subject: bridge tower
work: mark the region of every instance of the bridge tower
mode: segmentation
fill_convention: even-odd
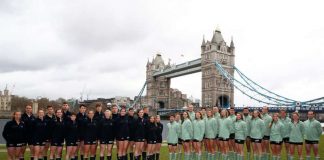
[[[147,101],[147,105],[148,105],[154,108],[168,108],[170,104],[169,104],[170,84],[170,78],[168,78],[164,76],[157,77],[153,77],[153,73],[157,71],[160,71],[167,68],[170,68],[170,62],[166,65],[163,60],[161,55],[157,53],[156,57],[154,57],[150,63],[149,59],[146,66],[146,71],[147,91],[146,99]]]
[[[234,66],[235,60],[235,48],[234,43],[232,38],[229,47],[224,40],[219,27],[214,32],[211,41],[206,42],[204,37],[201,46],[201,61],[202,83],[202,97],[201,101],[203,106],[214,106],[216,105],[220,107],[229,107],[234,105],[234,87],[223,77],[221,75],[217,70],[214,63],[215,60],[222,64],[224,69],[225,69],[232,75],[234,75],[234,71],[230,66]]]

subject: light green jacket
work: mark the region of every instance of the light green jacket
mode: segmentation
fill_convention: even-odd
[[[258,118],[251,119],[250,130],[251,128],[250,133],[250,137],[256,139],[262,139],[264,135],[265,126],[263,120],[257,117]]]
[[[234,115],[230,115],[228,118],[231,120],[232,124],[230,129],[230,133],[234,133],[235,132],[234,127],[234,123],[236,120],[236,116]]]
[[[240,140],[245,140],[247,136],[248,133],[247,126],[246,122],[242,120],[239,120],[235,122],[234,125],[235,135],[235,139]]]
[[[243,114],[243,120],[246,122],[247,126],[247,131],[248,129],[247,133],[248,131],[247,136],[250,136],[250,132],[251,128],[250,130],[250,125],[252,117],[251,115],[245,116]]]
[[[291,119],[288,117],[284,118],[279,118],[279,120],[284,126],[283,134],[283,138],[288,138],[290,133],[289,132],[289,128],[291,123]]]
[[[169,122],[167,125],[168,130],[167,143],[177,144],[178,143],[178,139],[180,135],[180,127],[178,123],[176,122]]]
[[[218,135],[220,138],[224,138],[225,139],[229,138],[231,128],[233,128],[230,126],[234,126],[233,125],[232,121],[228,118],[223,117],[225,118],[220,118],[219,121],[219,128],[218,132],[219,131]]]
[[[194,120],[193,123],[193,139],[200,141],[202,141],[204,137],[205,128],[205,124],[204,120]]]
[[[214,113],[214,117],[215,119],[219,119],[220,118],[220,114],[221,113],[218,112]]]
[[[270,127],[269,126],[272,121],[272,117],[267,113],[263,114],[262,113],[262,118],[264,122],[265,126],[265,130],[264,134],[265,136],[269,136],[270,134]]]
[[[284,130],[284,126],[279,120],[278,122],[274,122],[271,127],[271,129],[268,125],[268,128],[270,128],[270,141],[281,142],[283,139]]]
[[[181,138],[184,140],[191,140],[193,137],[193,128],[192,123],[189,118],[187,119],[185,119],[181,126]]]
[[[207,118],[206,122],[205,133],[205,138],[211,139],[212,138],[214,139],[216,136],[218,132],[218,125],[216,119],[212,117],[213,118]]]
[[[319,141],[320,139],[321,133],[322,135],[322,130],[320,122],[316,120],[313,118],[314,119],[309,119],[304,122],[305,130],[305,140],[314,141]]]
[[[296,124],[292,122],[290,125],[289,130],[290,131],[289,140],[290,142],[301,143],[304,141],[304,136],[305,130],[304,123],[301,121],[297,122],[299,123],[296,123]]]
[[[190,120],[193,121],[195,120],[195,112],[194,111],[190,112],[188,110]]]
[[[174,121],[179,125],[180,128],[179,129],[180,132],[179,133],[179,138],[181,138],[182,132],[181,126],[182,122],[181,118],[179,121],[175,121],[177,120]]]

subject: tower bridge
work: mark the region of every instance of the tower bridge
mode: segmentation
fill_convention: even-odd
[[[324,101],[324,97],[306,101],[300,101],[282,96],[269,90],[255,82],[248,77],[235,66],[235,48],[233,40],[232,38],[229,45],[225,42],[220,30],[216,29],[213,33],[213,37],[206,41],[204,37],[201,45],[200,58],[176,65],[171,65],[170,61],[166,64],[163,59],[161,54],[157,54],[152,60],[147,62],[146,67],[146,81],[138,96],[141,103],[153,107],[162,113],[168,113],[179,108],[172,105],[172,98],[171,94],[175,91],[170,87],[172,78],[178,77],[200,72],[201,73],[202,85],[201,104],[206,107],[217,106],[223,108],[227,108],[231,106],[240,107],[234,105],[234,88],[251,99],[260,103],[260,106],[267,105],[274,108],[270,110],[275,110],[283,106],[293,110],[297,109],[302,111],[312,109],[320,111],[323,111]],[[146,96],[142,96],[142,95],[146,86]],[[178,98],[187,98],[180,94],[179,94]],[[234,77],[234,72],[236,72],[237,77]],[[138,100],[136,98],[134,105]]]

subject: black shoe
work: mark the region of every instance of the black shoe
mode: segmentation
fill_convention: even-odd
[[[146,152],[142,152],[142,159],[145,160],[146,160]]]
[[[129,160],[134,160],[134,155],[131,151],[131,153],[129,153]]]
[[[107,156],[107,160],[112,160],[112,156]]]
[[[159,160],[160,156],[159,152],[158,154],[157,152],[155,155],[155,160]]]

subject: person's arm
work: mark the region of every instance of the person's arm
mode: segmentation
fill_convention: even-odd
[[[316,124],[317,136],[320,137],[321,136],[323,131],[321,126],[320,122],[317,122]]]
[[[8,141],[10,132],[9,123],[11,122],[7,122],[4,127],[2,134],[3,138],[7,141]]]
[[[247,123],[246,122],[241,124],[243,124],[243,125],[244,138],[246,139],[247,135],[248,137],[248,132]]]
[[[205,131],[205,122],[203,120],[203,124],[202,122],[200,128],[201,128],[201,132],[200,137],[203,139]]]
[[[264,135],[266,130],[264,121],[262,120],[261,119],[259,123],[260,125],[260,130],[262,135]]]

